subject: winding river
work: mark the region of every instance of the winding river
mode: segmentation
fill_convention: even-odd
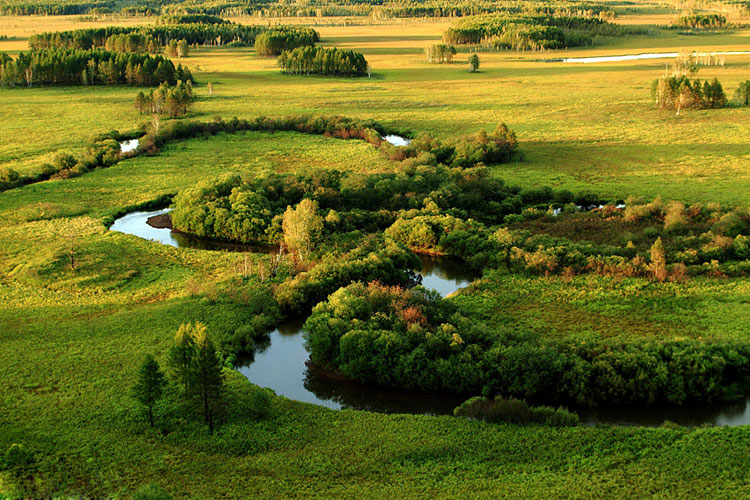
[[[287,320],[270,334],[270,342],[255,353],[254,358],[237,369],[254,384],[273,389],[278,395],[335,409],[354,409],[390,413],[403,413],[447,415],[465,398],[461,397],[383,390],[337,379],[309,364],[301,328],[304,320]],[[629,407],[577,409],[583,425],[609,424],[623,426],[658,426],[667,420],[686,426],[699,426],[707,423],[718,426],[750,425],[750,398],[736,403],[707,405],[692,407]],[[274,247],[259,247],[212,241],[172,231],[168,219],[169,209],[164,210],[132,212],[114,221],[111,230],[133,235],[170,246],[219,251],[243,251],[268,252]],[[437,290],[443,296],[449,295],[469,284],[477,276],[455,259],[424,256],[421,273],[423,286]]]

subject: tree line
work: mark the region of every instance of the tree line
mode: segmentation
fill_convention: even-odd
[[[486,48],[498,50],[506,49],[521,50],[550,50],[577,46],[592,45],[595,35],[609,35],[614,36],[628,33],[634,29],[621,27],[598,17],[589,17],[566,15],[524,15],[504,15],[474,16],[460,19],[452,24],[450,28],[443,33],[443,42],[447,44],[481,44]]]
[[[311,28],[288,26],[248,26],[231,23],[211,24],[201,23],[191,24],[168,24],[149,26],[89,28],[69,31],[40,33],[31,36],[29,40],[30,49],[59,48],[75,48],[79,49],[106,48],[109,39],[111,47],[118,43],[116,36],[122,37],[127,43],[120,42],[119,46],[135,45],[148,48],[149,43],[164,47],[174,40],[183,40],[190,45],[222,45],[233,43],[252,45],[261,33],[275,40],[284,40],[288,48],[304,45],[313,45],[319,38],[319,34]],[[134,43],[135,40],[144,40],[139,43]]]
[[[165,82],[173,85],[179,80],[192,82],[192,76],[189,70],[180,65],[176,67],[169,59],[156,55],[129,53],[118,53],[100,50],[56,49],[43,49],[19,54],[15,61],[6,55],[0,55],[0,84],[5,87],[20,85],[28,87],[50,85],[107,85],[126,84],[140,86],[148,86]]]
[[[288,73],[302,75],[344,76],[368,76],[369,64],[361,53],[348,50],[342,50],[335,48],[307,47],[299,47],[292,50],[284,50],[278,58],[278,64],[281,69],[282,73]]]
[[[147,95],[140,90],[136,96],[134,105],[140,114],[146,114],[150,113],[159,114],[165,114],[171,117],[178,117],[186,114],[190,106],[195,99],[190,82],[183,82],[178,80],[175,86],[170,86],[163,82],[158,88],[154,89]]]
[[[5,86],[25,85],[30,87],[36,85],[86,85],[127,83],[133,85],[150,85],[157,82],[174,82],[178,79],[192,79],[190,71],[180,65],[176,68],[171,61],[160,56],[136,54],[124,54],[93,50],[59,50],[49,49],[19,54],[15,60],[0,56],[0,82]]]
[[[716,29],[725,27],[727,23],[726,17],[720,14],[686,14],[679,17],[673,21],[672,25],[678,27],[694,29]]]

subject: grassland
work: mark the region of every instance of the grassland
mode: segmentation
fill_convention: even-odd
[[[687,50],[747,50],[750,46],[750,28],[703,36],[685,36],[657,30],[655,36],[626,38],[594,49],[546,53],[483,53],[480,74],[470,74],[463,63],[444,66],[424,63],[422,48],[438,40],[446,22],[416,22],[381,26],[319,26],[324,45],[361,49],[373,66],[373,79],[322,79],[280,75],[274,59],[255,58],[251,49],[206,48],[194,51],[185,61],[201,83],[214,82],[214,97],[203,99],[194,107],[193,116],[253,117],[262,114],[306,113],[343,114],[356,117],[372,117],[384,123],[445,136],[492,128],[503,120],[517,131],[526,154],[524,162],[496,169],[496,174],[517,184],[550,185],[575,189],[589,188],[615,197],[633,194],[732,204],[741,203],[748,186],[747,110],[731,108],[674,115],[654,108],[650,102],[649,83],[663,74],[665,61],[642,61],[583,65],[539,62],[541,58]],[[52,88],[3,91],[4,107],[14,117],[0,132],[0,165],[33,170],[55,150],[81,148],[90,133],[115,128],[131,128],[139,119],[132,105],[133,90],[126,88]],[[731,56],[724,67],[702,68],[700,78],[719,78],[730,95],[750,69],[750,56]],[[29,33],[30,18],[14,18],[9,35]],[[17,41],[0,42],[0,50],[18,48]],[[198,85],[198,94],[207,97],[205,87]],[[48,29],[42,20],[36,29]]]
[[[158,482],[178,498],[256,497],[427,498],[742,498],[748,496],[749,429],[709,429],[544,428],[489,425],[443,417],[381,415],[349,411],[336,412],[275,397],[269,419],[232,418],[213,439],[200,426],[163,435],[148,430],[127,393],[143,355],[153,352],[161,361],[179,323],[205,320],[212,331],[232,330],[242,322],[241,306],[227,298],[211,299],[210,283],[224,287],[233,277],[236,255],[167,247],[107,231],[104,224],[113,214],[230,171],[253,175],[273,170],[287,172],[327,168],[364,172],[388,170],[389,164],[365,143],[287,133],[248,133],[171,143],[157,156],[136,158],[72,179],[49,181],[0,193],[0,450],[20,441],[34,452],[46,473],[41,486],[70,494],[128,499],[141,484]],[[324,45],[363,50],[374,69],[373,79],[320,79],[280,75],[272,59],[257,59],[250,49],[224,48],[196,49],[186,61],[199,82],[192,118],[316,113],[371,117],[392,125],[445,137],[490,128],[504,120],[519,133],[525,161],[494,168],[494,174],[514,184],[589,189],[614,198],[635,194],[732,205],[746,202],[750,181],[749,111],[737,108],[674,114],[652,109],[648,91],[650,80],[663,74],[663,61],[579,66],[537,61],[560,54],[481,54],[481,73],[471,76],[463,65],[435,66],[422,62],[422,48],[438,40],[446,22],[408,22],[373,26],[320,26]],[[699,280],[652,289],[642,280],[615,281],[601,278],[541,279],[489,274],[461,299],[487,320],[521,324],[544,334],[566,335],[575,329],[613,337],[627,330],[640,335],[746,339],[750,291],[747,280]],[[80,152],[90,134],[111,129],[130,130],[144,120],[132,107],[133,88],[45,88],[0,90],[0,165],[31,173],[58,151]],[[565,53],[585,56],[682,49],[749,50],[750,30],[691,38],[659,31],[654,37],[621,40],[617,45]],[[4,18],[1,33],[20,38],[0,42],[0,50],[22,51],[29,33],[112,23],[109,19],[81,24],[71,18]],[[735,56],[723,67],[701,69],[700,78],[718,77],[729,91],[750,74],[750,56]],[[229,375],[232,395],[255,390],[238,374]],[[74,274],[66,263],[72,238],[80,265]],[[205,83],[214,82],[214,95],[208,98]]]

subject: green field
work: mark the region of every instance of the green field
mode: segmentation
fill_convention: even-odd
[[[144,355],[153,354],[162,364],[179,324],[201,320],[217,336],[231,333],[250,319],[235,284],[275,289],[284,278],[238,280],[236,254],[164,246],[106,229],[113,217],[231,172],[250,179],[275,173],[304,174],[330,170],[363,174],[394,172],[399,168],[366,142],[290,132],[243,132],[173,141],[152,156],[141,155],[73,178],[50,180],[0,192],[0,456],[15,442],[32,451],[38,472],[30,498],[132,498],[139,487],[156,482],[177,498],[696,498],[727,499],[750,498],[750,432],[748,428],[545,427],[490,424],[445,416],[389,415],[349,410],[335,411],[274,396],[268,417],[255,419],[247,401],[258,389],[234,370],[226,370],[228,402],[226,420],[212,437],[200,422],[188,421],[164,405],[164,431],[150,429],[129,393]],[[503,121],[516,131],[522,154],[512,162],[489,166],[493,177],[522,188],[550,187],[594,192],[606,199],[625,199],[628,195],[734,207],[746,206],[750,189],[750,108],[731,107],[675,112],[656,110],[650,96],[650,81],[663,76],[666,60],[589,64],[544,62],[540,59],[690,50],[750,51],[750,27],[690,36],[657,27],[667,16],[659,13],[625,16],[618,22],[652,26],[652,35],[615,38],[590,48],[548,52],[480,52],[480,73],[467,72],[467,48],[461,48],[453,65],[424,63],[424,47],[438,42],[449,20],[397,19],[376,24],[359,17],[356,24],[320,22],[321,46],[360,50],[372,65],[372,78],[352,79],[281,75],[273,58],[257,58],[252,47],[198,47],[183,61],[195,75],[197,100],[185,120],[301,114],[372,118],[389,127],[444,139],[493,129]],[[526,331],[540,338],[684,339],[746,343],[750,326],[750,280],[746,277],[694,277],[685,282],[656,283],[643,277],[535,276],[490,270],[453,300],[481,322]],[[24,174],[37,173],[61,151],[79,156],[95,133],[135,130],[149,120],[134,109],[135,87],[0,88],[0,165]],[[0,16],[0,52],[19,53],[32,33],[117,24],[153,23],[153,19],[106,17],[80,21],[77,16]],[[700,79],[719,78],[729,96],[750,74],[750,55],[727,56],[726,65],[700,68]],[[9,475],[0,472],[0,498],[22,498]],[[78,266],[73,272],[67,259],[72,244]],[[268,255],[252,254],[252,262],[269,262]],[[264,19],[243,17],[235,21],[265,23]],[[315,19],[284,20],[313,25]]]

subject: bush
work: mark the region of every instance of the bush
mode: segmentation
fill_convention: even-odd
[[[533,407],[523,400],[511,398],[507,399],[498,396],[494,400],[483,397],[474,397],[466,401],[454,410],[454,416],[482,420],[492,423],[533,424],[539,424],[557,427],[576,426],[580,423],[578,415],[561,408],[554,408],[546,406]]]

